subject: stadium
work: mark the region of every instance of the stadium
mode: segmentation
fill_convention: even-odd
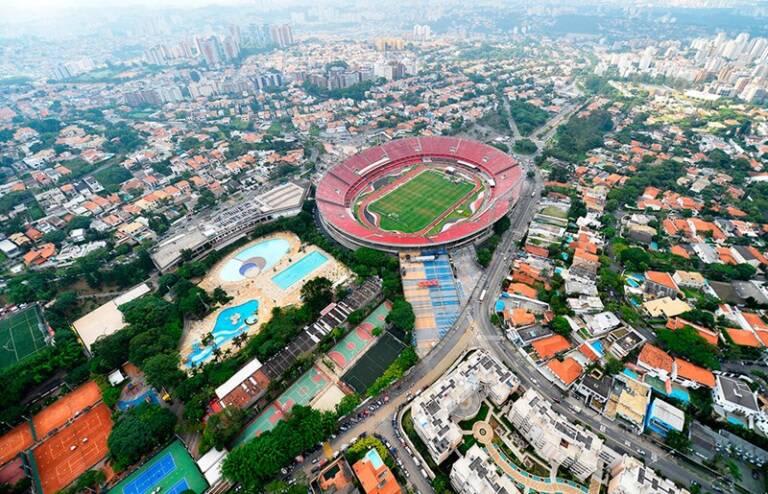
[[[341,243],[350,247],[363,246],[395,252],[405,249],[459,246],[489,234],[494,223],[509,211],[518,200],[524,178],[522,169],[514,158],[495,148],[475,141],[450,137],[417,137],[396,140],[360,152],[331,168],[317,185],[316,198],[321,221],[326,230]]]

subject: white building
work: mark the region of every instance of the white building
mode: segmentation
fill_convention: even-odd
[[[571,424],[568,419],[553,410],[549,401],[545,400],[534,389],[528,389],[524,395],[514,403],[510,410],[509,419],[518,432],[531,444],[537,454],[551,465],[558,465],[568,469],[578,480],[583,481],[595,472],[600,464],[603,441],[595,434],[581,427]],[[610,461],[610,457],[605,457],[604,461]]]
[[[614,466],[611,472],[612,478],[608,485],[608,494],[689,494],[689,491],[678,487],[671,481],[658,475],[655,471],[647,467],[637,459],[631,456],[625,455],[620,463]]]
[[[411,408],[415,430],[426,445],[433,460],[437,463],[444,461],[463,440],[463,432],[457,422],[474,417],[479,411],[484,399],[488,399],[499,407],[519,385],[519,379],[507,368],[483,350],[477,350],[460,363],[414,399]]]
[[[458,494],[515,494],[520,493],[511,478],[499,470],[488,454],[479,445],[473,445],[466,454],[454,463],[450,475],[451,484]]]

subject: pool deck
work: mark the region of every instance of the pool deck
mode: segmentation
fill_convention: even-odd
[[[259,300],[258,323],[248,327],[247,335],[256,334],[261,325],[269,321],[273,308],[300,303],[300,289],[307,280],[321,276],[329,278],[336,284],[344,281],[351,276],[351,271],[327,253],[313,245],[303,246],[300,240],[295,234],[288,232],[278,232],[257,239],[237,249],[218,262],[197,285],[211,293],[217,286],[222,288],[234,299],[226,306],[215,310],[200,321],[186,321],[179,348],[183,362],[193,349],[193,344],[198,341],[207,333],[213,330],[219,313],[222,309],[243,304],[251,300]],[[222,279],[220,274],[226,263],[243,250],[257,244],[275,238],[280,238],[288,241],[290,247],[288,253],[283,257],[270,269],[256,276],[229,282]],[[288,290],[283,290],[273,283],[271,278],[312,251],[318,251],[328,258],[326,262],[313,271],[305,278],[291,286]],[[224,349],[232,346],[230,341],[220,347]]]

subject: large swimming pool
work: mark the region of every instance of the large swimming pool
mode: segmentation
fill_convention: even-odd
[[[257,319],[259,304],[258,300],[250,300],[240,305],[221,310],[217,317],[212,333],[214,338],[212,343],[208,345],[204,345],[200,342],[195,342],[190,353],[186,356],[185,363],[188,367],[197,366],[209,359],[213,354],[213,349],[218,348],[229,342],[237,336],[247,331],[248,326],[255,324]]]
[[[289,266],[272,278],[272,281],[281,289],[286,290],[324,264],[328,261],[327,257],[319,251],[313,251]]]
[[[263,241],[242,250],[226,263],[219,275],[222,281],[229,282],[241,281],[247,278],[255,276],[269,270],[277,264],[290,250],[290,243],[286,240],[277,238]]]

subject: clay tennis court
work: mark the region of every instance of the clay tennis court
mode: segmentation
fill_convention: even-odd
[[[0,466],[11,460],[21,452],[32,446],[34,442],[29,424],[25,422],[16,426],[8,432],[0,437]]]
[[[75,414],[96,403],[101,399],[101,393],[97,384],[93,381],[90,381],[85,384],[77,388],[72,392],[65,395],[52,404],[41,411],[33,417],[33,423],[36,435],[38,439],[44,439],[46,435],[65,424],[75,416]]]
[[[78,477],[100,461],[108,454],[107,439],[112,427],[111,410],[102,403],[82,415],[69,425],[57,432],[33,450],[33,455],[39,474],[40,487],[43,494],[54,494],[71,483]]]

